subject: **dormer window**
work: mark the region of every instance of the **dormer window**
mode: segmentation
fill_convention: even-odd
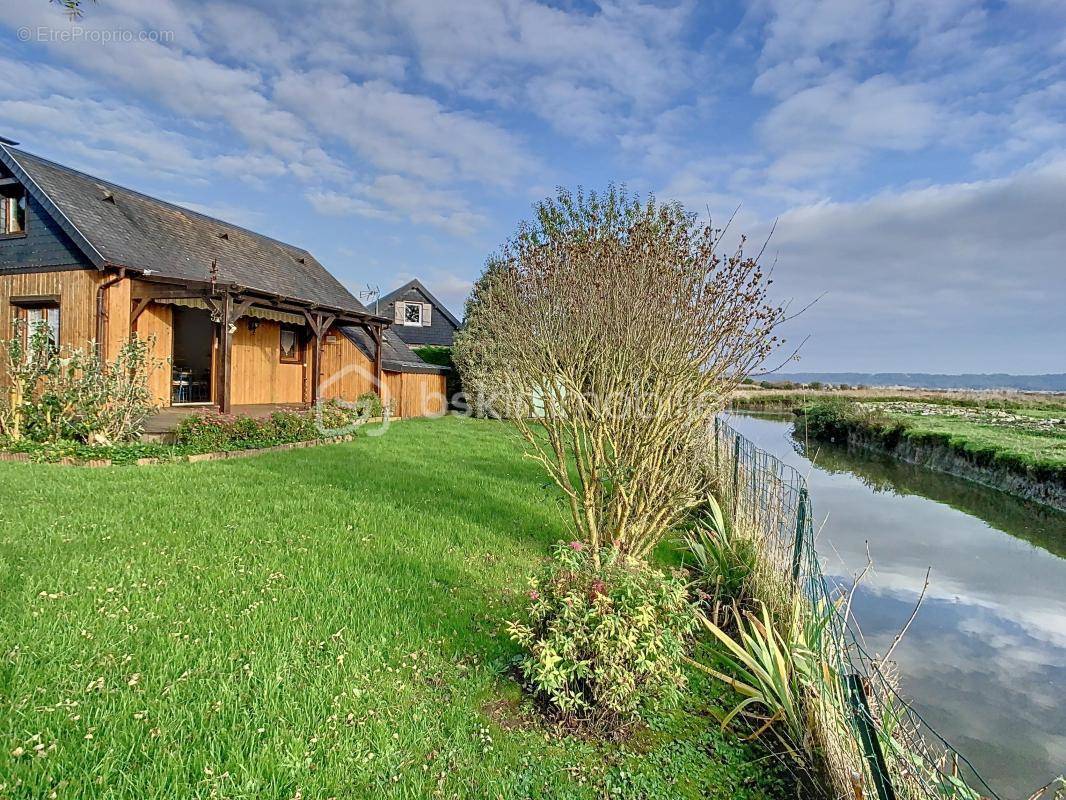
[[[416,303],[408,302],[404,304],[404,310],[403,325],[422,326],[422,303]]]
[[[23,235],[26,231],[26,194],[20,185],[0,187],[0,235]]]

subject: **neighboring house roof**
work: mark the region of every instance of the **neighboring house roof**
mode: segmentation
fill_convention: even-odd
[[[97,267],[125,267],[172,279],[205,282],[211,280],[211,263],[217,263],[217,282],[252,291],[367,316],[372,314],[308,252],[308,251],[63,166],[0,142],[0,159]]]
[[[457,318],[430,292],[419,279],[412,280],[380,298],[379,303],[383,306],[402,299],[407,292],[413,289],[418,291],[433,305],[435,310],[440,312],[457,330],[461,324]]]
[[[449,372],[448,368],[430,364],[424,361],[404,342],[398,337],[392,329],[384,329],[382,339],[382,369],[396,372],[441,374]],[[370,359],[374,360],[374,341],[368,331],[361,327],[345,326],[339,330],[351,341]]]
[[[419,302],[431,304],[432,310],[429,325],[413,326],[396,323],[393,329],[398,336],[409,344],[424,345],[452,346],[455,332],[461,325],[460,321],[416,278],[378,299],[378,312],[390,319],[395,319],[394,307],[397,302]]]

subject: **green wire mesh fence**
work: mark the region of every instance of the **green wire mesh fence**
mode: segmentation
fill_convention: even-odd
[[[722,420],[716,420],[710,456],[720,498],[735,524],[759,538],[762,561],[775,576],[790,602],[808,602],[814,614],[828,614],[821,657],[835,685],[831,691],[846,739],[834,758],[850,774],[851,796],[881,800],[1001,800],[970,763],[943,739],[900,694],[890,665],[869,652],[850,612],[849,587],[832,583],[823,575],[814,542],[814,519],[806,481],[796,469],[757,447]]]

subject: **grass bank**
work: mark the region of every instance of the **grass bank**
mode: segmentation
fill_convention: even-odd
[[[834,390],[797,389],[782,390],[742,387],[731,397],[730,406],[738,410],[798,412],[813,404],[828,400],[847,400],[866,403],[911,402],[970,409],[1020,411],[1031,414],[1066,415],[1066,395],[995,391],[896,389],[879,388]]]
[[[710,714],[719,708],[718,688],[696,676],[684,709],[651,719],[643,730],[624,744],[603,744],[559,736],[527,718],[508,668],[516,651],[501,623],[519,607],[525,578],[553,541],[565,535],[563,507],[504,425],[451,418],[398,424],[384,437],[245,460],[77,471],[43,464],[0,465],[0,798],[148,798],[197,797],[272,798],[386,797],[407,798],[774,798],[785,791],[758,751],[721,732]]]
[[[1007,409],[896,399],[869,400],[833,399],[809,403],[800,409],[808,434],[814,438],[833,439],[884,450],[902,459],[978,481],[1066,511],[1066,414],[1049,404]]]

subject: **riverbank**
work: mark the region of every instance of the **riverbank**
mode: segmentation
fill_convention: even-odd
[[[916,466],[872,450],[795,437],[792,415],[730,415],[729,425],[805,475],[817,532],[816,545],[826,575],[848,588],[872,560],[853,597],[852,609],[869,653],[886,653],[914,610],[931,566],[925,601],[892,657],[908,699],[933,728],[961,749],[1002,798],[1024,798],[1062,771],[1066,761],[1066,706],[1059,701],[1066,688],[1066,640],[1061,635],[1061,621],[1066,618],[1066,514],[942,473]]]
[[[792,407],[804,421],[806,435],[812,439],[836,442],[889,454],[896,459],[960,477],[1066,512],[1066,411],[1059,411],[1052,400],[1038,407],[991,408],[979,405],[882,398],[861,401],[841,397],[817,399]]]

